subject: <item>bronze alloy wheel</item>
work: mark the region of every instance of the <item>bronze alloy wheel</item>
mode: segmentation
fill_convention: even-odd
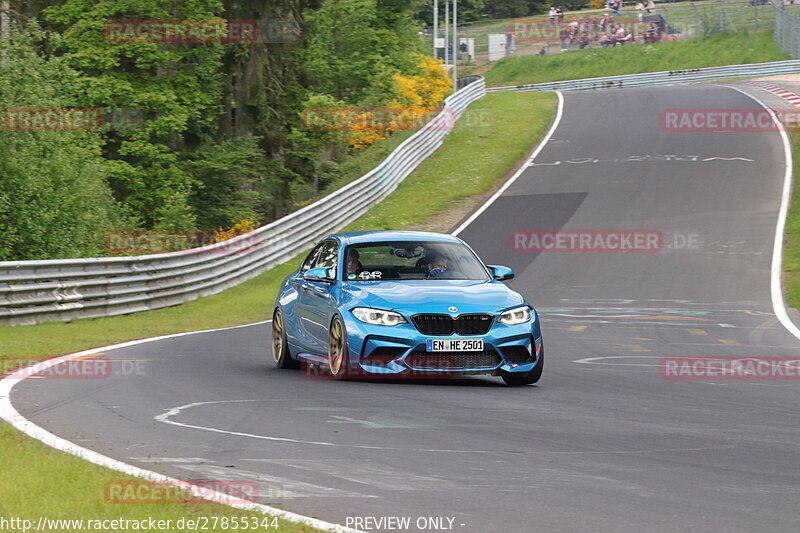
[[[279,308],[275,310],[272,321],[272,354],[274,363],[278,368],[285,369],[300,368],[300,363],[292,358],[290,353],[285,322],[283,318],[282,312]]]
[[[282,354],[283,356],[284,344],[284,327],[282,315],[280,311],[276,311],[272,321],[272,353],[275,364],[280,365]]]
[[[348,361],[347,349],[344,329],[340,318],[336,317],[332,322],[329,334],[328,353],[328,361],[331,374],[335,377],[343,377],[346,373]]]

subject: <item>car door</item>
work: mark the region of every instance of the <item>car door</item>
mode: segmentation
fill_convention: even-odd
[[[298,295],[298,313],[305,338],[310,341],[310,353],[318,355],[327,354],[328,334],[328,329],[335,305],[332,299],[334,285],[329,283],[303,280]],[[332,268],[335,279],[339,252],[339,245],[335,240],[323,241],[319,254],[315,259],[312,268]]]
[[[302,294],[305,281],[303,276],[309,269],[313,268],[316,261],[322,249],[324,243],[320,243],[312,249],[297,272],[288,281],[289,286],[294,290],[292,292],[294,297],[289,299],[284,303],[285,319],[292,325],[286,328],[290,343],[298,347],[301,353],[311,353],[315,345],[315,341],[308,334],[304,324],[304,311],[300,305],[300,295]]]

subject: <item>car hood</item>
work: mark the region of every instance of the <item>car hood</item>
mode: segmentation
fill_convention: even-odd
[[[523,304],[524,300],[519,294],[513,291],[500,282],[490,281],[458,280],[406,280],[404,281],[386,281],[346,283],[342,286],[343,295],[342,304],[347,307],[360,306],[399,311],[406,313],[451,313],[494,312]],[[455,312],[449,311],[450,306],[458,308]]]

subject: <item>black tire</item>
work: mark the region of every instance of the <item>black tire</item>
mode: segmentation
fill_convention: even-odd
[[[536,365],[531,371],[524,373],[512,373],[504,372],[501,376],[505,383],[509,386],[522,386],[536,383],[540,380],[543,371],[545,350],[543,345],[541,348],[539,360]]]
[[[347,335],[341,317],[335,316],[332,321],[329,330],[328,355],[328,364],[329,370],[334,379],[345,379],[352,376],[352,372],[347,343]]]
[[[280,309],[276,309],[273,315],[272,324],[272,349],[273,361],[278,368],[285,369],[292,369],[299,368],[299,363],[291,357],[286,332],[284,320]]]

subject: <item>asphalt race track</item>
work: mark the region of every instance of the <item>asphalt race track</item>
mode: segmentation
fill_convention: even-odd
[[[770,267],[785,166],[780,136],[774,132],[695,133],[662,131],[659,111],[669,108],[757,108],[759,104],[731,88],[709,85],[566,93],[563,119],[534,163],[460,235],[489,263],[510,265],[518,273],[511,286],[529,298],[540,310],[547,353],[544,377],[538,385],[512,389],[493,377],[405,382],[337,382],[272,367],[268,324],[186,336],[108,352],[114,360],[141,361],[141,374],[97,379],[28,379],[16,387],[11,399],[22,414],[57,435],[122,461],[184,479],[258,480],[262,502],[344,525],[348,516],[397,516],[453,518],[452,530],[468,532],[619,533],[672,532],[796,532],[800,499],[800,413],[800,383],[796,380],[671,380],[662,378],[658,362],[664,357],[800,357],[800,344],[775,318],[770,297]],[[515,230],[660,230],[664,240],[660,253],[536,253],[515,249],[509,237]]]

